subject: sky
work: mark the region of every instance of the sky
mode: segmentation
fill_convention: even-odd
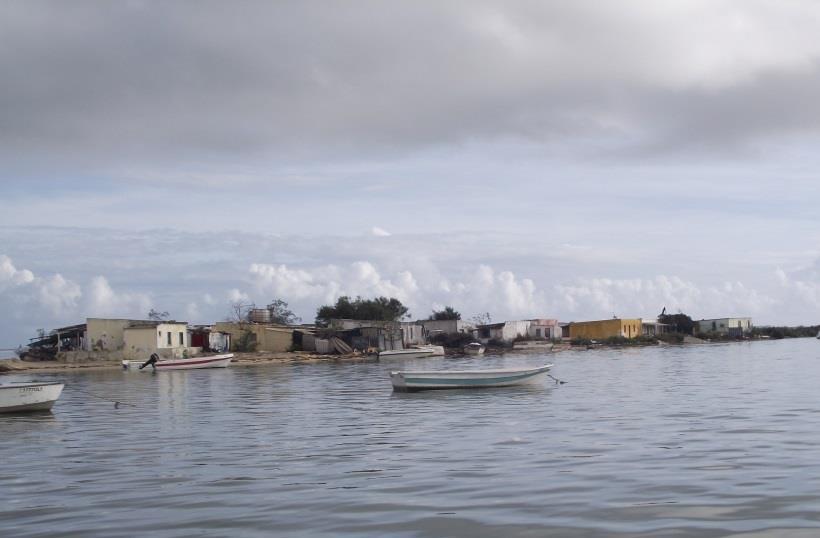
[[[417,319],[450,304],[466,318],[488,311],[493,320],[545,317],[567,321],[618,316],[652,319],[664,308],[697,318],[751,316],[756,324],[820,324],[820,156],[816,150],[820,141],[820,5],[812,1],[717,0],[622,1],[253,2],[59,2],[8,0],[0,6],[0,349],[16,347],[37,332],[96,316],[143,318],[152,307],[194,324],[224,320],[235,300],[262,305],[280,297],[306,322],[312,322],[317,308],[345,295],[398,297]]]

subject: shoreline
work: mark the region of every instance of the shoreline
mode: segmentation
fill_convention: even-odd
[[[373,355],[367,355],[359,353],[343,355],[325,355],[307,352],[234,352],[234,358],[231,363],[232,367],[256,366],[280,364],[334,362],[358,363],[363,362],[373,362],[379,360]],[[54,361],[23,361],[18,358],[0,359],[0,376],[6,375],[36,373],[83,372],[122,370],[121,361],[94,361],[69,363]],[[623,344],[611,344],[600,342],[584,345],[571,345],[567,343],[555,345],[548,353],[552,354],[567,351],[580,351],[605,348],[614,349],[629,347],[678,346],[769,341],[769,339],[719,340],[700,340],[692,337],[692,340],[676,343],[659,342],[652,344],[645,343]],[[513,352],[528,354],[534,352],[502,348],[488,348],[489,355],[498,355]],[[458,356],[463,354],[451,352],[457,350],[448,348],[447,357]]]
[[[286,352],[280,353],[258,352],[235,352],[230,366],[252,366],[274,364],[309,363],[324,362],[362,362],[375,360],[372,356],[362,355],[324,355],[301,352]],[[0,374],[51,373],[73,371],[106,371],[123,369],[121,361],[96,361],[69,363],[54,361],[25,361],[15,358],[0,360]]]

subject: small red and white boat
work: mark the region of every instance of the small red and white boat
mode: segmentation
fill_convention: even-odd
[[[161,360],[154,363],[150,369],[147,365],[142,371],[157,370],[181,370],[211,368],[224,368],[228,367],[233,357],[232,353],[226,354],[198,357],[183,359],[175,359]],[[122,360],[123,369],[130,370],[138,370],[146,361]]]

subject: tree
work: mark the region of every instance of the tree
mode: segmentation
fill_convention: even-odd
[[[658,318],[658,322],[670,325],[673,332],[674,332],[692,335],[694,331],[695,323],[688,315],[679,312],[676,314],[666,314],[662,313]]]
[[[240,301],[235,301],[230,304],[230,310],[228,316],[226,317],[226,321],[242,324],[248,321],[250,312],[251,309],[255,308],[255,304],[244,304]]]
[[[402,304],[398,299],[381,296],[373,299],[364,299],[359,296],[354,301],[348,296],[341,296],[334,305],[324,305],[317,309],[316,324],[327,326],[330,319],[351,319],[385,321],[398,321],[408,316],[409,309]]]
[[[296,316],[288,307],[288,303],[280,299],[274,299],[267,307],[271,314],[271,320],[273,323],[285,325],[291,325],[301,321],[301,318]]]
[[[151,308],[148,314],[148,319],[155,321],[165,321],[169,319],[170,315],[168,311],[158,311],[152,308]]]
[[[446,306],[443,310],[437,311],[434,310],[432,314],[428,319],[432,321],[443,320],[460,320],[462,315],[451,306]]]

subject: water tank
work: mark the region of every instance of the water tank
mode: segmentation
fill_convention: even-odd
[[[250,309],[249,316],[249,321],[256,323],[271,323],[271,314],[269,310],[260,308]]]

